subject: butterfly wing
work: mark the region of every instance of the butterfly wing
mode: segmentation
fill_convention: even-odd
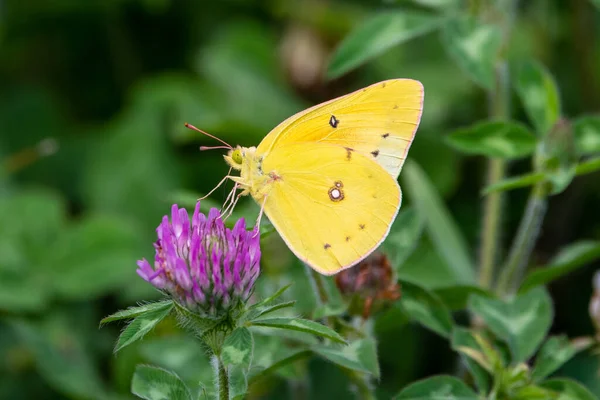
[[[274,148],[263,161],[262,169],[273,173],[264,207],[265,213],[292,251],[303,261],[322,274],[330,275],[356,264],[376,249],[386,236],[401,204],[401,192],[396,180],[375,162],[359,153],[349,152],[342,147],[324,143],[299,143]]]
[[[313,107],[292,116],[273,129],[263,140],[257,148],[257,154],[268,154],[276,148],[293,143],[308,142],[325,143],[347,148],[373,160],[384,168],[394,178],[398,177],[421,118],[424,94],[423,86],[419,81],[408,79],[396,79],[377,83],[349,94]]]

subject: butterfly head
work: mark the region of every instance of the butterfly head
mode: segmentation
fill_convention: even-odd
[[[228,151],[228,153],[224,157],[227,163],[231,167],[236,170],[241,170],[245,160],[252,159],[256,149],[255,147],[247,147],[237,146]]]

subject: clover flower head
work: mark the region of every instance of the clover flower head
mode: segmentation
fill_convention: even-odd
[[[256,231],[247,231],[244,218],[239,219],[232,229],[226,228],[218,209],[212,208],[206,216],[200,212],[200,203],[197,202],[191,221],[186,210],[176,205],[172,205],[171,220],[166,215],[157,229],[158,240],[153,244],[156,249],[154,267],[145,259],[138,261],[137,273],[145,280],[162,291],[168,294],[180,304],[192,311],[205,316],[218,316],[246,302],[250,296],[255,282],[259,274],[261,253],[259,243],[259,236]]]

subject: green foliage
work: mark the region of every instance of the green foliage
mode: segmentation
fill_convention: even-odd
[[[526,60],[515,66],[515,73],[516,77],[515,82],[516,90],[522,102],[526,112],[534,127],[539,136],[543,136],[548,134],[561,115],[560,104],[560,98],[556,84],[548,71],[538,62],[530,60]]]
[[[138,365],[136,369],[132,382],[131,388],[131,392],[142,399],[151,400],[189,400],[193,399],[192,395],[189,390],[180,378],[172,372],[163,369],[145,365]]]
[[[404,167],[403,178],[412,201],[416,209],[425,221],[425,225],[429,234],[450,270],[460,282],[471,283],[474,279],[474,268],[471,262],[467,246],[461,232],[428,178],[419,165],[414,162],[407,162]]]
[[[436,28],[441,22],[440,18],[432,14],[402,10],[387,12],[372,16],[363,22],[342,41],[333,54],[329,64],[327,74],[329,78],[336,78],[354,69],[384,52],[390,48],[429,32]]]
[[[551,299],[545,290],[541,288],[535,288],[508,301],[495,300],[474,295],[470,298],[469,305],[470,310],[484,320],[492,332],[507,343],[510,348],[513,361],[517,362],[526,361],[539,347],[551,325],[553,314]]]
[[[575,144],[578,154],[583,155],[587,155],[600,153],[600,117],[593,115],[576,118],[573,122],[573,127],[575,139]]]
[[[475,18],[470,16],[463,16],[449,20],[441,31],[441,37],[445,48],[449,55],[466,74],[478,84],[487,89],[493,89],[496,83],[494,76],[495,63],[499,54],[502,37],[501,31],[494,25],[483,24]]]
[[[114,351],[117,352],[136,341],[141,339],[149,332],[171,312],[173,308],[173,304],[172,303],[163,307],[147,311],[136,317],[128,324],[122,332],[119,337]]]
[[[213,399],[222,394],[214,374],[219,361],[226,372],[229,398],[370,399],[591,400],[600,396],[598,334],[590,320],[593,269],[600,257],[597,173],[600,169],[600,108],[597,43],[600,2],[435,0],[371,1],[170,2],[162,0],[95,2],[61,1],[7,2],[0,17],[1,96],[0,112],[0,399]],[[379,251],[386,255],[393,276],[362,274],[354,283],[371,284],[363,295],[378,307],[355,310],[337,289],[334,276],[314,283],[265,217],[261,226],[262,270],[249,305],[221,319],[202,317],[167,299],[134,273],[138,259],[153,260],[154,230],[173,202],[190,209],[228,173],[222,149],[198,152],[198,146],[217,146],[220,142],[183,126],[186,121],[233,145],[254,146],[280,121],[307,107],[379,81],[410,77],[424,83],[425,99],[422,120],[401,175],[402,207]],[[230,227],[242,216],[252,228],[260,207],[244,196],[226,223]],[[221,206],[233,184],[229,182],[202,202],[202,211]],[[528,191],[543,211],[533,221],[523,209]],[[516,269],[506,287],[497,284],[514,253]],[[493,239],[490,271],[485,279],[482,264],[491,247],[482,245],[486,236]],[[522,223],[530,229],[525,241],[514,233]],[[389,295],[398,283],[400,299]],[[491,233],[484,221],[497,221]]]
[[[525,278],[520,288],[520,291],[525,291],[531,288],[549,283],[577,269],[585,266],[600,257],[600,243],[592,241],[583,241],[573,243],[559,252],[550,263],[542,268],[533,269]]]
[[[470,389],[466,384],[454,377],[450,376],[435,376],[437,377],[428,378],[412,384],[401,391],[398,395],[394,397],[394,400],[406,400],[424,398],[435,400],[474,400],[478,399],[477,394]]]
[[[285,318],[282,317],[278,318],[272,318],[255,320],[248,324],[251,326],[256,326],[283,329],[308,333],[330,339],[339,343],[345,343],[345,340],[337,333],[331,329],[321,324],[309,320],[297,318]]]
[[[223,344],[221,356],[222,360],[225,365],[248,365],[252,362],[253,340],[252,335],[247,327],[239,327],[234,330],[225,340]]]
[[[439,298],[433,293],[419,286],[403,280],[401,284],[403,296],[402,301],[399,306],[408,317],[437,333],[445,337],[449,337],[453,327],[453,321],[449,311]]]
[[[575,347],[571,344],[565,336],[552,336],[544,344],[537,355],[535,365],[532,374],[533,381],[539,381],[549,376],[575,355],[576,351]]]
[[[370,339],[359,339],[342,348],[337,348],[321,346],[313,346],[312,349],[313,352],[336,364],[349,369],[362,372],[370,373],[376,378],[380,378],[380,371],[377,356],[376,344],[374,340]]]
[[[458,130],[452,133],[448,137],[448,142],[455,148],[466,153],[482,155],[489,157],[508,158],[506,159],[518,158],[531,155],[536,145],[536,140],[534,135],[528,131],[526,127],[521,124],[510,121],[490,121],[478,124],[474,126]]]

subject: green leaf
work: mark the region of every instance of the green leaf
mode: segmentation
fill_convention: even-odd
[[[536,172],[508,178],[502,180],[494,184],[488,186],[483,189],[482,194],[485,195],[496,192],[500,192],[520,188],[531,186],[537,183],[541,182],[545,179],[545,175],[542,173],[538,173]]]
[[[450,56],[468,76],[484,88],[491,90],[495,87],[494,69],[498,56],[502,40],[502,32],[494,25],[481,23],[474,18],[465,16],[448,21],[441,33],[444,46]]]
[[[531,375],[532,382],[539,382],[550,375],[558,369],[575,355],[577,351],[575,347],[570,342],[566,335],[554,336],[547,339],[536,357],[534,368]]]
[[[382,250],[388,257],[394,269],[398,269],[414,251],[422,234],[424,226],[424,220],[419,212],[410,207],[403,207],[393,223],[389,233],[382,245]]]
[[[230,399],[235,400],[240,400],[244,398],[247,392],[248,388],[248,381],[247,372],[245,368],[241,365],[234,365],[229,368],[229,381]]]
[[[380,375],[380,371],[377,356],[377,347],[374,339],[368,338],[355,341],[340,349],[331,347],[319,346],[311,347],[314,352],[332,362],[345,368],[369,373],[378,379]]]
[[[201,385],[205,391],[212,394],[214,390],[213,386],[214,378],[209,358],[206,353],[206,346],[198,340],[194,340],[188,335],[182,332],[181,334],[171,334],[163,336],[154,335],[139,343],[132,352],[124,351],[117,358],[119,360],[135,352],[135,363],[140,362],[139,357],[142,356],[142,362],[166,369],[175,373],[186,383],[192,393],[196,393]]]
[[[493,293],[487,291],[477,286],[467,285],[455,285],[436,288],[432,291],[450,311],[457,311],[465,309],[467,307],[468,299],[472,294],[477,294],[484,297],[494,297]]]
[[[468,355],[465,351],[461,351],[461,348],[468,348],[473,351],[478,352],[487,363],[493,364],[495,360],[488,360],[477,341],[470,330],[460,327],[455,327],[452,332],[451,343],[453,349],[459,352],[463,361],[469,370],[477,387],[484,393],[488,393],[490,386],[490,374],[478,362]]]
[[[519,289],[521,293],[537,286],[544,285],[557,279],[581,267],[588,265],[596,259],[600,258],[600,242],[592,241],[580,241],[571,244],[561,250],[559,254],[546,267],[538,267],[527,274]]]
[[[595,115],[586,116],[580,117],[573,121],[573,128],[575,139],[575,145],[578,155],[586,155],[600,153],[600,116]]]
[[[587,174],[600,170],[600,157],[596,157],[585,161],[578,164],[576,168],[576,176]]]
[[[291,341],[287,338],[268,335],[264,335],[254,332],[255,346],[255,351],[252,363],[252,367],[249,372],[249,383],[250,385],[259,380],[272,374],[287,379],[301,379],[308,375],[308,364],[305,362],[295,362],[303,359],[314,357],[314,353],[308,348],[317,345],[316,341],[311,344],[304,345],[298,342]]]
[[[267,298],[259,302],[252,305],[249,309],[255,309],[272,305],[272,303],[282,295],[292,284],[291,283],[289,284],[284,286],[276,291],[274,294]]]
[[[506,159],[512,159],[521,158],[532,154],[535,149],[537,141],[536,137],[522,124],[514,121],[486,121],[469,127],[457,130],[450,134],[447,138],[448,143],[456,149],[466,153]]]
[[[135,307],[130,307],[125,310],[119,311],[104,318],[100,322],[101,326],[107,323],[119,320],[126,319],[131,319],[139,316],[146,313],[155,311],[162,310],[170,309],[173,305],[171,300],[165,300],[161,301],[150,303]]]
[[[344,303],[340,304],[334,304],[326,303],[317,306],[314,311],[312,315],[312,319],[317,320],[328,317],[334,316],[338,316],[344,313],[348,310],[348,305]]]
[[[482,318],[493,333],[508,344],[515,363],[527,360],[536,350],[543,340],[551,324],[553,314],[551,298],[543,288],[535,288],[525,294],[521,294],[506,302],[487,298],[476,295],[472,296],[469,301],[469,309]]]
[[[424,379],[411,384],[405,388],[397,395],[392,399],[397,400],[479,400],[478,395],[464,383],[455,377],[441,375]]]
[[[368,18],[347,35],[334,52],[328,67],[327,76],[330,79],[336,78],[354,69],[381,54],[390,48],[436,29],[440,23],[440,18],[432,14],[410,11],[388,11]]]
[[[453,321],[449,311],[436,295],[415,284],[405,281],[401,281],[402,299],[396,303],[410,318],[444,337],[449,337],[453,327]]]
[[[272,313],[285,308],[293,307],[296,302],[295,300],[291,301],[279,303],[268,306],[258,308],[251,310],[246,318],[249,320],[253,320],[265,315]]]
[[[249,323],[250,326],[258,326],[267,327],[290,330],[303,332],[327,338],[339,343],[346,343],[344,339],[335,331],[321,324],[312,321],[299,318],[272,318],[268,319],[258,320]]]
[[[473,265],[471,261],[467,244],[457,225],[425,173],[418,164],[413,161],[407,160],[404,167],[403,177],[405,181],[405,187],[409,194],[413,205],[424,219],[428,231],[437,249],[442,256],[457,279],[462,283],[469,284],[475,281]]]
[[[150,400],[192,400],[193,398],[188,388],[178,375],[172,372],[159,368],[147,365],[138,365],[133,376],[131,386],[131,392],[135,395],[143,399]]]
[[[487,194],[495,192],[505,191],[530,186],[543,181],[547,177],[542,173],[531,173],[505,179],[495,184],[490,185],[483,189],[482,194]],[[580,163],[575,167],[575,175],[578,176],[595,172],[600,170],[600,156]]]
[[[543,382],[540,386],[549,389],[558,394],[557,400],[597,400],[599,399],[585,387],[578,382],[568,379],[551,379]]]
[[[252,360],[254,344],[252,335],[248,328],[244,327],[238,327],[226,338],[223,344],[221,356],[222,360],[225,365],[250,365]]]
[[[553,78],[544,66],[533,60],[529,60],[519,64],[516,68],[516,91],[519,96],[527,114],[539,136],[548,134],[554,125],[558,120],[561,114],[559,93]]]
[[[144,313],[137,317],[127,325],[119,337],[114,352],[117,352],[126,346],[142,338],[169,314],[173,308],[173,303],[171,305]]]
[[[592,4],[596,6],[595,7],[599,9],[600,11],[600,0],[591,0]]]

